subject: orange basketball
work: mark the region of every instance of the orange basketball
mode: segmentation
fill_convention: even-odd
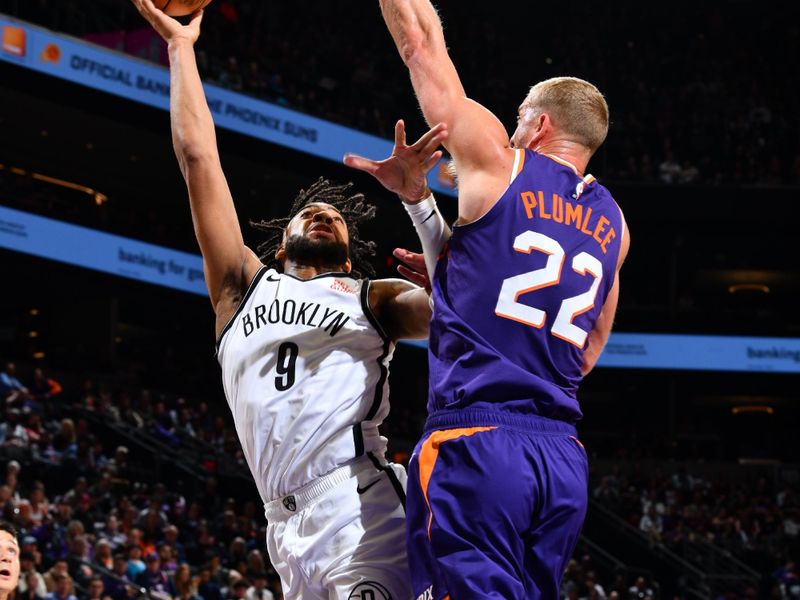
[[[200,9],[206,7],[212,0],[153,0],[154,5],[158,8],[162,10],[168,15],[175,17],[189,15]]]

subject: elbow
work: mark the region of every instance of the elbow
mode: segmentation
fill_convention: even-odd
[[[596,364],[599,357],[599,353],[595,352],[590,348],[587,348],[583,356],[583,362],[580,369],[581,376],[584,377],[592,371]]]
[[[184,171],[192,166],[206,164],[215,160],[216,153],[210,149],[203,147],[203,145],[195,143],[183,143],[176,140],[173,145],[175,153],[182,170]]]
[[[408,66],[415,62],[419,62],[421,58],[428,53],[430,45],[421,32],[417,31],[405,36],[399,47],[399,52],[404,63]]]

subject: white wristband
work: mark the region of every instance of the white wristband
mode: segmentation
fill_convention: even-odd
[[[409,214],[420,239],[427,269],[429,278],[432,279],[439,254],[451,235],[451,231],[445,222],[439,211],[433,193],[416,204],[403,203],[404,208]]]

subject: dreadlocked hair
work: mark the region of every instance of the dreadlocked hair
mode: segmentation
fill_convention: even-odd
[[[375,276],[375,271],[368,258],[375,255],[376,242],[360,240],[358,225],[375,217],[376,207],[366,202],[363,194],[347,195],[353,183],[335,184],[321,177],[306,190],[300,190],[287,217],[258,222],[250,221],[252,227],[267,234],[266,239],[257,246],[259,258],[267,267],[282,271],[282,266],[275,255],[282,242],[285,229],[291,220],[309,203],[326,203],[337,209],[346,223],[349,239],[348,254],[352,265],[351,276],[357,278]]]

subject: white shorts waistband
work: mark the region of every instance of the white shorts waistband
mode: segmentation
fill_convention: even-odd
[[[266,520],[285,520],[301,511],[327,492],[349,479],[368,469],[379,470],[379,462],[377,466],[368,456],[363,455],[352,462],[336,469],[323,476],[315,479],[287,495],[264,504]]]

